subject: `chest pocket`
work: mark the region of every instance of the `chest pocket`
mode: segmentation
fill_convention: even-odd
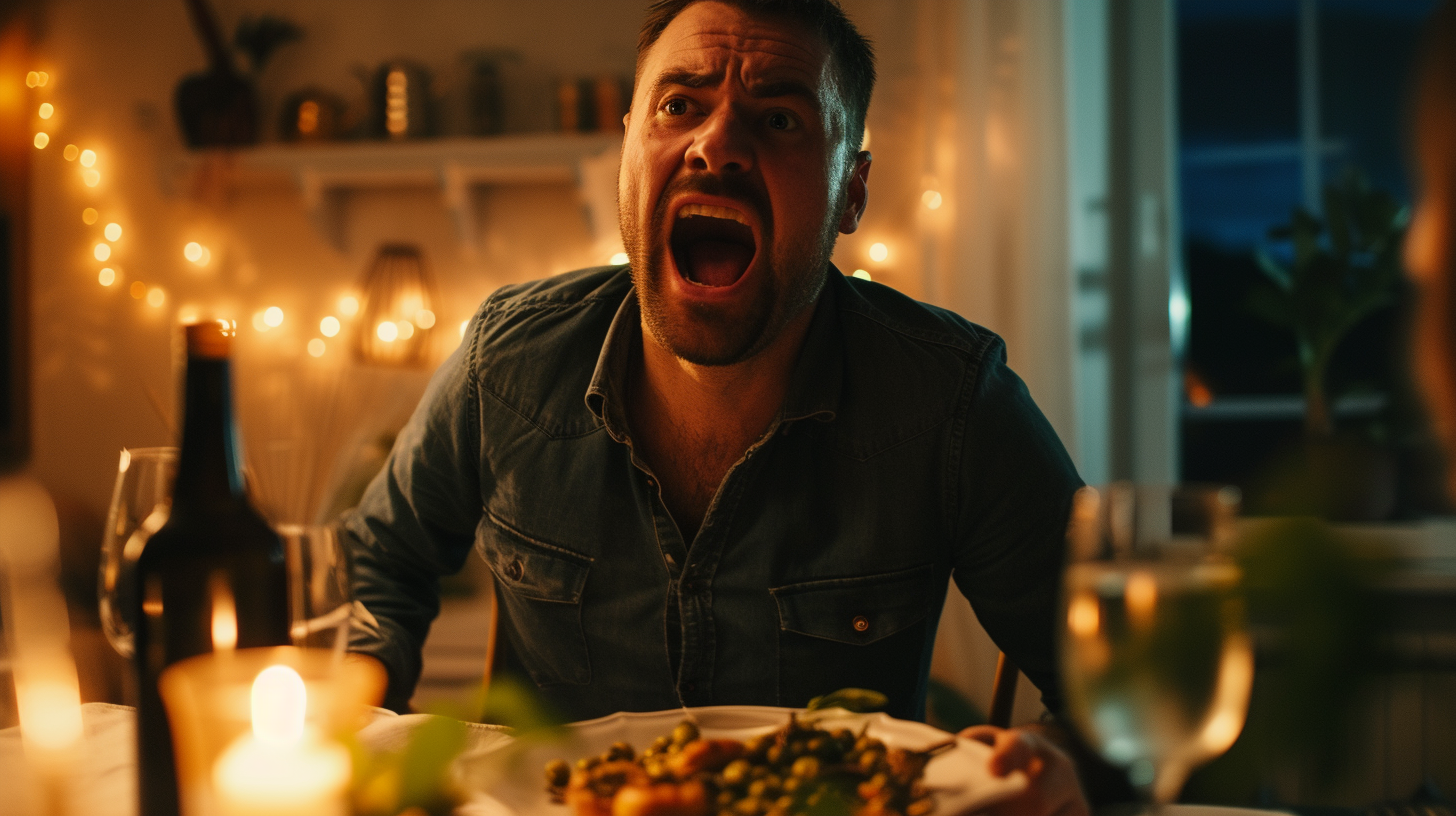
[[[529,536],[486,511],[477,531],[477,548],[494,573],[501,620],[498,634],[508,638],[512,653],[539,686],[590,683],[590,662],[581,620],[582,596],[592,562],[592,558]]]
[[[800,707],[813,697],[845,687],[867,688],[882,692],[890,698],[889,713],[901,717],[919,716],[920,676],[928,658],[933,632],[929,622],[932,601],[936,600],[934,566],[926,565],[905,570],[864,576],[806,582],[770,589],[778,610],[779,703]]]

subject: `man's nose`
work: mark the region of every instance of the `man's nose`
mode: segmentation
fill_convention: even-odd
[[[748,126],[743,117],[730,105],[723,105],[714,111],[699,127],[687,152],[686,159],[691,169],[718,174],[745,173],[752,168],[754,161],[753,146]]]

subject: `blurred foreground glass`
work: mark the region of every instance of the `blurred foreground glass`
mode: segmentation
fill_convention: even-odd
[[[284,544],[289,576],[290,612],[292,641],[295,646],[331,650],[338,656],[342,656],[346,644],[352,609],[350,570],[347,552],[340,544],[336,528],[332,525],[306,525],[284,524],[276,528]]]
[[[1072,717],[1086,740],[1108,761],[1126,769],[1133,785],[1154,804],[1173,802],[1193,769],[1229,749],[1243,728],[1253,675],[1253,659],[1239,588],[1239,571],[1229,557],[1240,498],[1234,488],[1182,488],[1117,483],[1100,489],[1083,488],[1075,496],[1069,532],[1069,562],[1065,573],[1061,669]]]
[[[133,626],[127,615],[134,602],[133,569],[147,541],[166,521],[170,512],[172,488],[178,461],[178,449],[174,447],[129,448],[121,451],[117,476],[103,537],[98,592],[101,620],[106,637],[116,651],[124,657],[131,657],[133,650]]]
[[[228,816],[240,813],[308,813],[312,816],[341,816],[346,810],[342,794],[347,778],[347,753],[339,745],[368,720],[368,703],[382,691],[385,681],[381,667],[365,661],[343,661],[333,651],[282,646],[220,651],[188,658],[169,667],[161,676],[160,687],[172,725],[181,805],[183,816]],[[262,715],[257,684],[260,673],[281,666],[292,670],[299,681],[297,698],[285,701],[273,700],[275,711]],[[231,785],[240,748],[253,763],[241,767],[256,772],[246,787]],[[343,755],[343,776],[336,775],[338,763],[330,757]],[[266,720],[270,734],[260,734],[259,716]],[[268,737],[261,745],[253,738]]]

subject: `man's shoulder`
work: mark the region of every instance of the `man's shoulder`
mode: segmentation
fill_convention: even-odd
[[[570,437],[594,431],[598,425],[583,401],[610,326],[631,288],[630,276],[624,266],[586,268],[541,280],[504,286],[482,303],[471,330],[468,371],[480,391],[510,410],[491,417],[519,416],[552,437]]]
[[[941,360],[950,365],[979,367],[983,362],[1005,361],[1004,343],[997,334],[947,309],[919,301],[883,284],[843,276],[844,286],[840,289],[838,303],[846,333],[846,342],[852,346],[858,344],[883,348],[889,345],[899,352],[893,355],[872,355],[876,359],[890,360],[909,355]]]
[[[481,306],[481,314],[500,314],[514,312],[549,312],[574,309],[587,309],[604,304],[614,310],[621,302],[631,285],[630,274],[624,265],[593,267],[572,271],[533,281],[505,285],[496,290]]]

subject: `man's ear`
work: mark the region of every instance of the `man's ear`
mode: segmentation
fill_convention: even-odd
[[[855,164],[846,193],[844,207],[838,227],[839,233],[850,234],[856,231],[867,204],[867,192],[868,178],[873,157],[869,151],[859,151],[855,159]]]
[[[628,127],[631,113],[630,108],[627,113],[624,114],[622,122],[623,122],[624,130]]]

